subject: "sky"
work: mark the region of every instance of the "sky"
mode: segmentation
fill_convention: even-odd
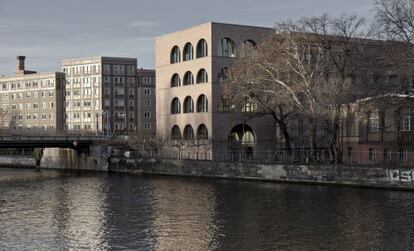
[[[47,0],[0,0],[0,75],[9,75],[14,74],[16,66],[16,55],[26,55],[26,69],[40,71],[60,71],[60,60],[71,58],[98,56],[111,56],[134,57],[138,58],[138,67],[149,68],[154,68],[155,52],[154,37],[210,21],[271,27],[274,23],[289,19],[295,20],[301,17],[320,15],[327,12],[333,15],[344,13],[361,15],[370,19],[373,15],[372,7],[374,0]]]

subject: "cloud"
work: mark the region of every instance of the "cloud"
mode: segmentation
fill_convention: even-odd
[[[137,20],[128,24],[129,27],[146,28],[150,28],[159,27],[160,25],[160,23],[151,21],[143,21]]]

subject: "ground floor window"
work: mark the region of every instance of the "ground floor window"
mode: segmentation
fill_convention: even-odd
[[[374,148],[369,148],[369,160],[372,161],[376,161],[376,149]]]

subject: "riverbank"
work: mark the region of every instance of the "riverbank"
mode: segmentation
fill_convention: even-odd
[[[111,159],[109,164],[103,158],[99,162],[88,158],[71,158],[71,161],[62,161],[55,157],[51,162],[49,157],[45,156],[41,163],[41,169],[47,169],[103,171],[125,173],[137,175],[198,177],[198,178],[221,179],[231,179],[280,183],[290,183],[310,185],[324,185],[396,190],[414,191],[414,169],[397,167],[393,168],[369,167],[338,165],[291,165],[269,164],[260,164],[245,162],[224,162],[193,160],[169,159],[160,160],[152,158],[145,159],[120,157]],[[0,166],[10,168],[35,168],[34,158],[14,156],[15,157],[0,157]]]
[[[281,183],[290,183],[312,185],[347,186],[352,187],[413,191],[414,191],[414,169],[408,169],[352,166],[340,165],[288,165],[229,162],[222,162],[191,160],[169,160],[141,159],[137,160],[125,159],[112,159],[109,170],[111,172],[121,172],[133,174],[154,175],[181,176],[186,176],[203,178],[226,179],[232,179]]]

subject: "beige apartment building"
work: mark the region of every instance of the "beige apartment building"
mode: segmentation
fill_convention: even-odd
[[[44,132],[57,132],[62,131],[64,122],[63,113],[63,87],[65,79],[64,73],[58,72],[50,72],[38,73],[34,71],[29,71],[25,69],[25,56],[17,56],[17,71],[14,76],[0,77],[1,125],[2,129],[15,131],[20,134],[43,131]]]
[[[62,70],[66,74],[65,95],[65,129],[71,131],[98,132],[107,132],[117,134],[127,134],[136,130],[136,119],[135,115],[136,109],[136,80],[137,58],[106,57],[93,57],[86,58],[62,60]]]
[[[264,147],[268,148],[274,144],[275,127],[273,121],[267,118],[255,118],[247,121],[243,113],[252,111],[253,107],[248,104],[244,107],[236,108],[228,106],[221,96],[220,79],[225,78],[227,73],[227,69],[238,54],[245,53],[274,31],[270,28],[256,27],[209,22],[204,24],[180,31],[165,35],[156,38],[156,76],[157,82],[156,86],[157,98],[157,133],[159,137],[165,137],[175,140],[182,140],[194,145],[198,148],[202,144],[211,153],[218,155],[232,149],[238,149],[242,146],[249,151],[253,151],[253,146],[257,148]],[[239,112],[228,112],[235,109]],[[243,52],[237,49],[244,48]]]

